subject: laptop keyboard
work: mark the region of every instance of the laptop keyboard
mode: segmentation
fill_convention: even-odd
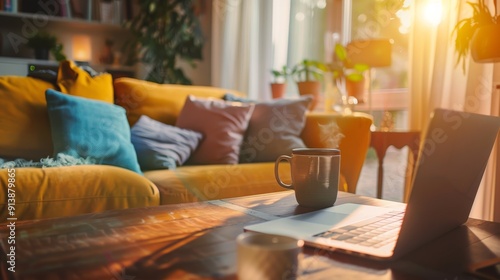
[[[333,229],[314,235],[316,237],[321,237],[344,242],[377,248],[396,242],[401,227],[404,211],[392,211],[385,214],[356,223],[339,228]]]

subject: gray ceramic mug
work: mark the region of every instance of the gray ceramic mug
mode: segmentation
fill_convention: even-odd
[[[275,176],[278,183],[282,187],[295,190],[295,196],[299,205],[307,207],[320,208],[332,206],[335,202],[337,198],[340,173],[340,150],[336,149],[322,148],[298,148],[292,150],[292,156],[282,155],[278,157],[275,163]],[[288,161],[290,164],[291,176],[292,184],[287,184],[282,181],[279,175],[279,164],[283,161]]]

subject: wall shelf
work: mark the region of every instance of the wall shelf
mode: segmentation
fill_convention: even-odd
[[[131,36],[130,32],[120,24],[109,23],[96,20],[87,20],[83,18],[75,17],[66,17],[46,15],[40,12],[36,13],[16,12],[0,11],[0,66],[2,75],[11,74],[26,74],[27,64],[34,63],[41,65],[49,64],[58,62],[53,60],[45,61],[33,59],[33,50],[26,46],[27,40],[37,33],[43,31],[55,35],[59,42],[63,44],[63,52],[69,60],[75,60],[73,45],[76,44],[74,36],[85,36],[91,40],[90,45],[91,57],[89,61],[90,65],[97,71],[136,72],[134,67],[115,65],[103,65],[100,58],[106,47],[107,41],[113,41],[112,51],[115,56],[121,56],[122,46]]]
[[[7,25],[14,25],[19,26],[19,24],[31,25],[31,24],[37,28],[42,28],[46,27],[51,24],[63,24],[69,28],[72,28],[86,30],[93,29],[115,31],[123,31],[125,30],[121,25],[117,24],[105,23],[93,20],[91,21],[79,18],[73,18],[54,16],[39,14],[0,11],[0,23]]]
[[[28,65],[33,65],[31,64],[51,67],[49,66],[57,67],[59,62],[52,60],[40,60],[27,58],[0,57],[0,65],[2,65],[0,71],[0,75],[13,75],[26,76],[28,73]],[[99,72],[120,73],[135,73],[137,69],[133,66],[112,65],[98,64],[92,64],[91,62],[90,67]]]

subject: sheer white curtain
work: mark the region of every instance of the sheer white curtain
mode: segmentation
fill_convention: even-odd
[[[288,45],[286,64],[291,68],[298,63],[305,59],[321,61],[327,61],[332,58],[326,57],[324,40],[327,33],[326,25],[327,11],[326,6],[328,1],[324,0],[288,0],[290,2],[290,19],[288,23],[289,27],[289,32],[285,38]],[[287,92],[289,96],[296,96],[298,93],[297,85],[290,80]],[[281,67],[279,64],[275,67]]]
[[[413,27],[410,42],[410,91],[411,95],[410,118],[410,128],[425,131],[430,115],[436,107],[485,114],[498,114],[498,98],[494,103],[494,76],[499,76],[500,72],[495,73],[493,64],[478,64],[468,60],[464,74],[461,65],[455,65],[457,57],[455,53],[454,44],[453,28],[459,19],[470,15],[472,11],[466,0],[449,1],[428,0],[424,1],[413,1]],[[499,186],[500,178],[495,178],[494,166],[499,157],[495,154],[488,167],[474,205],[471,216],[486,219],[493,220],[495,187]],[[433,25],[421,19],[426,15],[429,2],[440,3],[443,11],[441,22],[437,25]]]
[[[285,65],[292,67],[298,62],[304,59],[324,60],[324,44],[326,13],[327,0],[213,0],[212,37],[212,85],[239,90],[248,94],[250,98],[267,100],[271,98],[270,88],[271,74],[271,69],[280,69]],[[296,96],[296,84],[289,78],[287,90],[287,96]]]
[[[249,99],[270,99],[269,89],[270,73],[272,66],[272,27],[273,1],[263,0],[213,0],[212,37],[212,85],[241,91],[248,94]]]

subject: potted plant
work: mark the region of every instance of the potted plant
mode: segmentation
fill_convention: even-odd
[[[271,70],[271,73],[273,77],[271,84],[272,97],[275,99],[277,98],[281,98],[284,96],[286,89],[286,81],[290,71],[288,67],[286,65],[281,68],[282,69],[276,70]]]
[[[293,77],[295,82],[297,83],[298,89],[300,95],[305,95],[309,94],[313,96],[313,101],[311,102],[310,109],[314,109],[319,99],[321,91],[321,80],[324,74],[327,69],[326,65],[318,61],[312,60],[304,59],[297,64],[293,67],[291,73]]]
[[[356,63],[352,63],[347,54],[346,48],[341,44],[336,44],[334,50],[335,56],[334,61],[331,65],[331,69],[335,83],[341,90],[345,90],[348,96],[352,96],[356,98],[359,103],[363,103],[364,89],[364,74],[370,67],[366,64]]]
[[[67,59],[62,52],[63,46],[57,42],[57,37],[45,32],[39,32],[35,34],[35,35],[28,39],[27,46],[33,49],[36,59],[47,60],[49,59],[49,53],[53,54],[57,61],[61,61]]]
[[[462,64],[463,71],[465,72],[465,66],[466,58],[470,51],[472,58],[477,62],[491,62],[500,60],[500,40],[498,40],[498,34],[500,34],[500,23],[498,19],[496,1],[494,1],[495,5],[495,10],[492,14],[487,5],[486,0],[478,0],[477,3],[467,2],[472,8],[473,10],[472,16],[458,21],[454,28],[453,32],[455,33],[455,49],[458,55],[456,64]]]
[[[67,59],[63,52],[63,45],[59,43],[56,43],[56,44],[50,51],[56,60],[56,61],[60,62],[66,60],[68,60]]]
[[[134,63],[138,60],[151,67],[147,75],[146,80],[160,83],[183,84],[192,84],[192,81],[185,75],[184,71],[178,64],[179,61],[187,62],[191,67],[195,66],[194,60],[202,60],[203,38],[200,24],[194,8],[194,0],[174,1],[145,0],[140,2],[139,7],[139,13],[125,24],[126,29],[130,31],[132,35],[132,40],[128,41],[125,47],[125,51],[129,57],[128,64]]]

